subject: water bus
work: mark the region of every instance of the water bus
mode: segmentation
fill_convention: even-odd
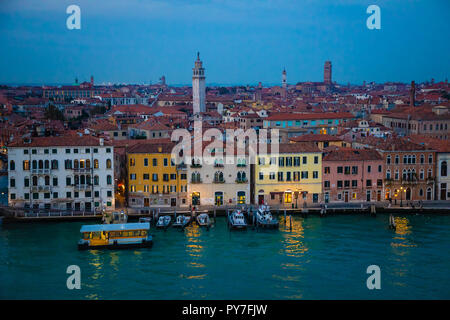
[[[256,226],[259,227],[266,228],[275,229],[279,227],[279,223],[277,219],[272,216],[269,206],[265,205],[261,205],[256,212],[255,217],[256,215]]]
[[[122,224],[109,224],[87,225],[83,225],[80,230],[83,236],[78,243],[78,249],[82,250],[89,249],[100,249],[105,248],[114,249],[125,248],[148,247],[152,246],[152,237],[149,233],[150,225],[149,223],[126,223]]]
[[[245,219],[244,215],[241,210],[236,210],[229,214],[228,215],[228,226],[232,228],[233,229],[238,229],[245,230],[247,227],[247,223]]]

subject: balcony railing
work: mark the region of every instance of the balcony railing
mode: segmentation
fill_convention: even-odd
[[[87,173],[91,172],[91,168],[72,168],[73,171],[79,173]]]
[[[77,190],[90,190],[92,189],[92,185],[74,185],[74,189]]]
[[[34,174],[50,174],[51,169],[31,169],[31,173]]]
[[[200,179],[193,179],[192,178],[191,183],[196,184],[202,183],[202,180]]]
[[[225,180],[223,179],[215,179],[214,178],[213,183],[217,183],[222,184],[220,183],[225,183]]]
[[[202,166],[202,164],[198,163],[193,163],[192,165],[191,163],[191,168],[201,168]]]
[[[246,178],[244,179],[236,179],[235,182],[238,183],[247,183],[248,181]]]
[[[51,190],[51,186],[32,186],[31,188],[31,192],[50,192]]]

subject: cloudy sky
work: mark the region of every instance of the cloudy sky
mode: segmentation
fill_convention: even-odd
[[[169,84],[189,84],[196,54],[199,50],[207,73],[207,83],[236,84],[275,84],[280,82],[283,68],[287,70],[289,84],[301,81],[321,81],[323,77],[323,62],[331,59],[333,66],[333,80],[342,83],[361,83],[365,81],[408,81],[445,80],[450,74],[450,1],[442,0],[196,0],[0,0],[0,83],[73,83],[75,76],[81,81],[86,80],[93,74],[97,83],[107,82],[120,83],[155,83],[164,74]],[[367,6],[377,4],[381,10],[381,30],[369,30],[366,26]],[[75,4],[81,8],[81,30],[67,30],[67,6]]]

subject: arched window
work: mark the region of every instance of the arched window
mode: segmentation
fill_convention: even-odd
[[[423,189],[421,188],[419,191],[419,196],[422,197],[423,197],[424,193]]]
[[[99,178],[96,174],[94,177],[94,185],[99,185]]]
[[[50,168],[50,164],[49,160],[45,160],[44,163],[44,167],[45,169],[49,169]]]
[[[198,172],[193,172],[191,178],[192,178],[192,182],[200,182],[200,173]]]
[[[34,160],[32,162],[32,169],[37,169],[37,162],[38,161]]]
[[[432,168],[428,169],[427,174],[427,178],[431,178],[432,176],[432,169],[430,169]]]
[[[10,163],[10,170],[15,170],[15,164],[14,160],[11,160]]]
[[[446,175],[447,177],[447,163],[446,161],[442,161],[441,164],[441,176],[445,177]]]
[[[427,188],[427,192],[426,199],[428,200],[432,200],[432,191],[431,187],[429,187]]]
[[[78,175],[75,175],[74,178],[74,183],[75,185],[79,185],[80,180]]]
[[[423,154],[421,154],[420,157],[420,163],[423,164],[424,164],[425,160],[425,158]]]
[[[419,178],[420,180],[424,180],[424,169],[421,169],[419,174]]]
[[[90,160],[88,159],[86,159],[85,164],[86,169],[90,169]]]
[[[80,183],[81,185],[85,185],[86,181],[85,180],[85,176],[84,175],[80,175]]]
[[[395,164],[399,164],[399,155],[396,155],[395,158]]]
[[[91,185],[91,177],[92,176],[88,175],[86,177],[86,183],[87,185]]]
[[[99,163],[98,159],[94,159],[94,169],[98,169],[99,167]]]
[[[433,156],[431,153],[428,157],[428,163],[431,164],[433,163]]]
[[[37,176],[33,176],[32,179],[33,186],[37,186],[38,184],[38,180]]]
[[[386,179],[389,179],[387,180],[391,179],[391,172],[392,171],[388,170],[386,172]]]
[[[39,160],[38,165],[39,163],[39,169],[43,169],[43,160]]]
[[[46,175],[45,178],[45,184],[46,186],[50,185],[50,177]]]
[[[73,165],[74,169],[78,169],[79,167],[79,162],[76,158],[74,161],[74,167]]]
[[[407,173],[406,169],[403,169],[402,174],[402,180],[407,180]]]
[[[399,180],[399,171],[397,168],[395,171],[395,178],[394,176],[395,180]]]
[[[111,163],[112,165],[111,159],[107,159],[106,162],[106,168],[109,169],[111,168]]]
[[[52,160],[51,163],[51,169],[58,169],[58,160]]]
[[[391,164],[391,156],[389,155],[387,155],[386,162],[388,165]]]
[[[215,173],[214,180],[217,182],[222,182],[224,180],[223,175],[223,173],[219,171],[218,171],[216,172]]]
[[[84,160],[80,160],[79,163],[80,168],[83,169],[84,167],[84,162],[85,164]]]
[[[112,184],[112,179],[111,175],[107,175],[107,184],[110,185]]]

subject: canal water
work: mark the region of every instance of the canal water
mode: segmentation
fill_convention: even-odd
[[[293,218],[292,230],[285,227],[282,215],[279,230],[265,231],[229,231],[224,217],[217,218],[216,226],[208,231],[192,225],[183,231],[172,229],[166,231],[154,230],[154,247],[147,249],[109,251],[77,251],[77,244],[81,222],[3,224],[0,228],[0,299],[7,299],[450,299],[450,216],[430,215],[408,215],[396,217],[397,231],[388,229],[388,215],[374,217],[355,215],[340,216]],[[68,290],[66,286],[66,270],[69,265],[78,265],[81,270],[81,290]],[[368,265],[378,265],[381,270],[381,290],[367,290],[366,281],[369,276],[366,272]]]

